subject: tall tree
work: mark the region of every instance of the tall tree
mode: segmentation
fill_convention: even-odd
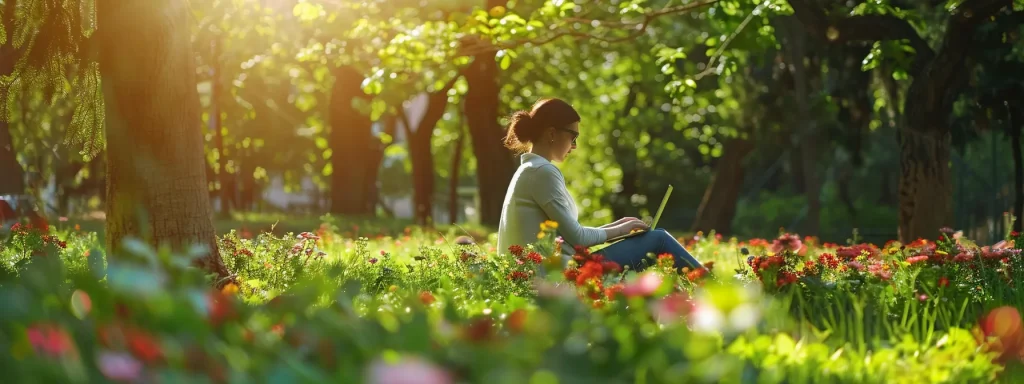
[[[499,123],[500,88],[499,81],[499,70],[495,51],[488,51],[474,56],[471,63],[463,72],[468,85],[464,107],[466,119],[471,137],[473,152],[477,162],[476,170],[480,201],[480,220],[482,224],[495,226],[499,223],[502,206],[507,188],[515,171],[516,162],[503,145],[504,130]],[[487,9],[506,5],[506,0],[487,0]]]
[[[811,114],[811,96],[815,81],[820,76],[820,66],[813,51],[807,47],[811,42],[806,38],[807,33],[799,21],[791,17],[779,17],[776,29],[779,33],[778,39],[781,43],[792,80],[792,99],[795,106],[795,112],[791,114],[789,124],[794,131],[795,143],[800,152],[794,152],[798,161],[794,162],[794,167],[798,176],[798,185],[801,186],[807,202],[807,214],[802,227],[804,233],[818,234],[819,228],[821,203],[820,199],[821,185],[817,172],[818,163],[819,135],[817,125]]]
[[[372,135],[373,122],[368,114],[362,112],[357,102],[369,106],[371,97],[363,92],[361,85],[364,75],[350,65],[337,67],[334,73],[335,80],[331,93],[329,121],[330,125],[329,146],[332,150],[331,159],[332,170],[331,213],[346,215],[372,215],[375,211],[376,196],[375,190],[379,160],[374,161],[380,154],[380,141]]]
[[[912,82],[905,98],[905,125],[900,132],[899,239],[904,242],[933,235],[938,228],[952,225],[952,190],[948,164],[950,157],[950,129],[949,116],[955,96],[966,81],[971,64],[967,59],[977,27],[1001,10],[1011,6],[1011,0],[966,0],[953,9],[937,49],[933,49],[908,21],[892,14],[869,14],[849,16],[830,15],[819,3],[809,0],[788,0],[795,15],[812,35],[831,43],[870,42],[888,40],[908,40],[915,53],[911,70]]]
[[[96,36],[99,48],[99,65],[106,108],[105,112],[107,149],[107,207],[106,240],[110,249],[117,250],[126,236],[138,236],[148,239],[151,243],[179,248],[195,244],[207,245],[209,253],[195,263],[224,280],[229,276],[218,251],[210,201],[208,197],[199,102],[195,78],[196,74],[190,35],[188,2],[184,0],[149,0],[141,1],[97,0],[97,13],[101,21]]]
[[[448,92],[454,85],[458,77],[454,77],[440,89],[432,91],[428,94],[426,110],[415,128],[402,108],[399,113],[402,119],[402,125],[408,141],[408,146],[412,164],[412,171],[414,192],[413,203],[416,223],[420,225],[431,225],[435,182],[434,161],[431,145],[434,129],[443,116],[448,105]]]
[[[725,142],[722,157],[718,159],[712,179],[699,205],[691,231],[707,231],[714,230],[718,233],[731,234],[731,226],[736,210],[737,202],[740,196],[742,184],[745,174],[743,162],[747,155],[754,150],[754,143],[748,139],[732,138]]]

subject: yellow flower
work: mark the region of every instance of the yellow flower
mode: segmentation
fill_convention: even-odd
[[[545,225],[551,229],[557,229],[558,227],[558,223],[554,221],[550,220],[548,220],[543,223],[543,225]]]
[[[539,239],[543,239],[546,235],[544,232],[540,232],[537,234],[537,238]]]
[[[489,15],[492,17],[496,18],[500,18],[505,15],[506,11],[505,7],[499,5],[489,10]]]
[[[239,289],[237,285],[233,283],[230,283],[226,285],[221,289],[222,294],[228,295],[232,295],[238,292]]]

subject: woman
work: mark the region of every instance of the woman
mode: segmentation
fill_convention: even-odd
[[[607,240],[640,229],[649,229],[647,224],[636,218],[628,217],[600,227],[584,227],[578,221],[578,210],[573,199],[568,192],[565,181],[560,171],[552,162],[563,162],[576,146],[581,118],[572,106],[558,98],[539,100],[529,112],[520,111],[513,114],[504,145],[520,155],[521,164],[512,179],[503,204],[498,233],[498,249],[503,252],[513,245],[524,246],[536,242],[541,223],[547,219],[558,223],[558,234],[563,238],[562,253],[567,259],[572,256],[576,245],[588,247],[603,243]],[[657,229],[618,242],[596,252],[624,267],[628,266],[633,270],[641,270],[654,261],[646,257],[649,252],[657,255],[668,253],[674,257],[676,268],[688,267],[697,268],[702,266],[664,229]]]

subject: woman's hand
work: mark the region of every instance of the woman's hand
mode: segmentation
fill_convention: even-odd
[[[650,229],[647,223],[635,218],[625,218],[629,220],[620,220],[621,222],[608,228],[608,238],[616,237],[628,234],[636,230],[645,230]]]
[[[612,224],[615,225],[621,224],[626,222],[640,219],[633,217],[625,217],[616,221],[616,222]]]
[[[627,228],[626,233],[632,232],[635,230],[646,230],[650,229],[649,225],[645,222],[639,219],[631,218],[631,220],[627,220],[620,224],[623,227]]]
[[[640,220],[634,217],[624,217],[612,223],[606,224],[598,228],[611,228],[632,220]]]

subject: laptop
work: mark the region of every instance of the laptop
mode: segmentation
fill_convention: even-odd
[[[673,190],[673,186],[669,185],[667,190],[664,196],[660,206],[655,216],[649,226],[651,229],[656,228],[662,214],[669,198]],[[650,230],[640,230],[616,237],[606,240],[606,243],[610,243],[619,241],[623,239],[639,235],[647,232]]]

